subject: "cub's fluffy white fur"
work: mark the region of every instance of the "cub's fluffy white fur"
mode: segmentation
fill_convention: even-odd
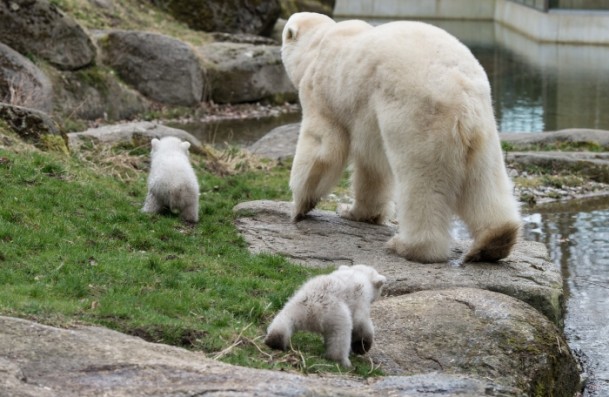
[[[159,140],[155,138],[151,140],[151,165],[148,180],[148,191],[142,212],[157,213],[166,208],[175,213],[179,213],[182,219],[189,222],[198,222],[199,192],[199,187],[196,175],[190,163],[189,154],[190,143],[174,137],[165,137]]]
[[[342,266],[331,274],[318,276],[306,282],[290,299],[268,327],[265,343],[271,348],[284,350],[288,349],[290,338],[294,332],[302,330],[323,334],[327,358],[338,362],[345,367],[350,367],[349,353],[364,354],[370,349],[373,342],[374,330],[370,315],[370,304],[379,297],[386,278],[378,273],[374,268],[364,265]]]
[[[349,158],[353,166],[352,185],[355,200],[353,206],[340,208],[339,215],[352,220],[381,223],[388,217],[395,198],[400,231],[388,243],[388,247],[408,259],[423,262],[436,262],[449,260],[451,241],[450,224],[455,214],[465,222],[474,239],[473,245],[464,256],[465,261],[498,260],[508,255],[516,241],[521,224],[519,211],[506,170],[493,112],[489,82],[484,70],[466,46],[443,30],[425,23],[406,21],[388,23],[374,27],[362,21],[352,20],[337,23],[327,16],[313,13],[296,13],[289,18],[283,32],[282,59],[291,81],[298,87],[303,117],[290,179],[294,202],[293,219],[297,221],[306,215],[338,181]]]

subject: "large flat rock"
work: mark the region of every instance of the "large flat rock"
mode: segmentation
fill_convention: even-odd
[[[291,222],[290,216],[291,204],[287,202],[255,201],[238,204],[234,209],[237,215],[236,225],[248,243],[252,252],[265,252],[283,255],[298,263],[308,266],[334,266],[361,263],[373,266],[389,279],[384,293],[393,296],[428,290],[438,290],[454,288],[476,288],[503,293],[530,304],[556,324],[561,324],[563,295],[562,279],[559,269],[549,261],[546,248],[540,243],[524,241],[519,242],[510,256],[498,263],[476,263],[456,264],[454,260],[447,263],[424,264],[411,262],[384,249],[385,242],[395,233],[395,227],[369,224],[342,219],[332,212],[315,210],[305,219],[297,223]],[[454,249],[456,259],[470,242],[456,242]]]
[[[344,376],[307,376],[291,373],[237,367],[212,360],[199,353],[179,348],[147,342],[141,339],[98,327],[83,327],[64,329],[46,326],[29,321],[7,317],[0,317],[0,395],[15,397],[129,397],[152,396],[178,397],[193,396],[283,396],[420,396],[469,396],[521,396],[521,391],[507,386],[497,385],[487,379],[475,377],[437,373],[384,377],[366,380]]]

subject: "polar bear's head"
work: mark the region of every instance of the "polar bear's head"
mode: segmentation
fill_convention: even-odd
[[[176,137],[168,136],[160,139],[160,140],[156,138],[152,139],[151,144],[152,151],[151,152],[153,155],[158,152],[162,152],[175,151],[182,152],[188,155],[191,144],[187,141],[183,141]]]
[[[282,60],[288,75],[293,84],[298,87],[304,73],[311,61],[315,58],[316,50],[323,36],[325,29],[335,24],[331,18],[322,14],[308,12],[294,13],[285,24],[282,35],[282,49],[281,47]]]
[[[387,281],[386,277],[378,273],[375,268],[365,265],[361,264],[357,264],[352,266],[341,265],[338,270],[340,272],[346,272],[350,273],[352,278],[355,279],[359,278],[364,280],[371,285],[372,289],[372,294],[373,295],[369,296],[370,302],[372,302],[379,298],[383,287]]]

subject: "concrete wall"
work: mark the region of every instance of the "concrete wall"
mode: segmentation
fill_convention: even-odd
[[[450,19],[473,19],[492,20],[494,16],[494,0],[361,0],[337,0],[335,6],[334,15],[341,17],[376,18],[398,18],[402,17],[427,19],[431,18]]]
[[[506,0],[496,0],[494,19],[538,41],[549,42],[609,45],[609,11],[592,11],[552,9],[546,13]]]
[[[609,11],[562,10],[558,9],[552,9],[548,12],[543,12],[530,7],[507,0],[350,0],[337,0],[334,13],[336,17],[345,18],[354,17],[358,18],[421,19],[462,19],[495,20],[526,35],[535,40],[544,42],[605,45],[609,45]]]

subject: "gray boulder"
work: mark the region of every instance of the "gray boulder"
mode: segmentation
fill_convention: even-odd
[[[538,148],[555,148],[561,144],[569,144],[573,147],[591,145],[596,145],[604,150],[609,150],[609,131],[605,130],[591,129],[564,129],[564,130],[544,132],[540,133],[500,133],[501,141],[510,143],[514,150],[522,150],[530,148],[538,150]]]
[[[77,71],[50,71],[49,76],[53,82],[54,93],[56,106],[55,111],[58,116],[64,118],[76,118],[88,120],[99,120],[110,121],[130,119],[142,113],[149,108],[150,102],[137,91],[117,78],[109,68],[98,66],[85,68]]]
[[[51,2],[44,0],[12,0],[8,1],[0,1],[0,40],[22,54],[33,54],[46,60],[58,68],[70,70],[78,69],[93,63],[96,55],[96,50],[90,38],[80,25],[73,19],[62,12]]]
[[[201,395],[218,396],[267,396],[272,397],[305,396],[385,396],[389,395],[416,396],[425,391],[425,396],[519,396],[523,394],[516,389],[496,384],[489,380],[477,377],[436,373],[408,376],[383,377],[365,380],[349,377],[326,377],[237,367],[206,358],[203,354],[174,347],[146,342],[141,339],[98,327],[83,327],[63,329],[41,325],[30,321],[0,316],[0,395],[20,397],[86,397],[90,396],[125,397],[163,396],[178,397]]]
[[[291,83],[286,73],[281,60],[280,47],[267,45],[254,45],[224,42],[208,44],[197,49],[207,73],[209,98],[218,103],[237,103],[267,100],[278,103],[296,99],[298,93]]]
[[[346,220],[329,211],[314,210],[302,221],[295,223],[290,220],[291,202],[255,201],[238,204],[234,209],[237,216],[236,225],[253,252],[265,252],[283,255],[306,266],[325,266],[361,263],[373,266],[389,279],[384,293],[393,296],[428,290],[440,290],[454,288],[476,288],[500,292],[528,303],[544,314],[554,323],[561,324],[563,295],[562,279],[559,269],[550,262],[544,244],[520,240],[510,256],[499,263],[475,263],[457,264],[453,261],[448,263],[422,264],[408,261],[387,251],[384,247],[385,243],[395,232],[395,227],[387,225],[376,225]],[[470,242],[457,242],[454,248],[454,260],[464,251]]]
[[[172,105],[193,106],[200,102],[203,91],[203,81],[202,72],[199,61],[191,47],[182,41],[161,34],[132,31],[113,31],[103,35],[98,36],[98,45],[101,49],[103,62],[117,71],[118,75],[127,83],[152,100],[162,103]]]
[[[285,159],[294,155],[299,133],[300,123],[293,123],[274,128],[270,132],[254,143],[245,149],[258,156],[274,159]]]
[[[503,294],[477,289],[462,288],[436,291],[425,291],[380,300],[373,305],[371,315],[375,325],[375,347],[369,353],[374,362],[379,364],[386,375],[408,375],[438,371],[455,374],[475,375],[484,378],[491,379],[496,383],[517,388],[524,391],[526,395],[573,396],[579,389],[579,373],[578,366],[565,340],[556,326],[529,305]]]
[[[53,88],[50,80],[41,70],[28,59],[4,44],[0,43],[0,102],[3,102],[39,110],[45,112],[50,112],[53,107]]]
[[[154,122],[133,122],[128,123],[92,128],[82,132],[72,133],[67,133],[68,142],[70,149],[74,150],[78,149],[81,145],[90,143],[107,145],[111,146],[118,145],[130,144],[134,146],[147,145],[152,138],[161,138],[167,136],[174,136],[183,140],[189,141],[192,145],[191,150],[195,152],[203,153],[201,142],[196,138],[190,134],[182,130],[165,126]]]
[[[278,0],[151,0],[158,6],[167,11],[178,20],[187,24],[190,28],[207,32],[246,33],[261,35],[268,35],[280,13],[280,6]]]

